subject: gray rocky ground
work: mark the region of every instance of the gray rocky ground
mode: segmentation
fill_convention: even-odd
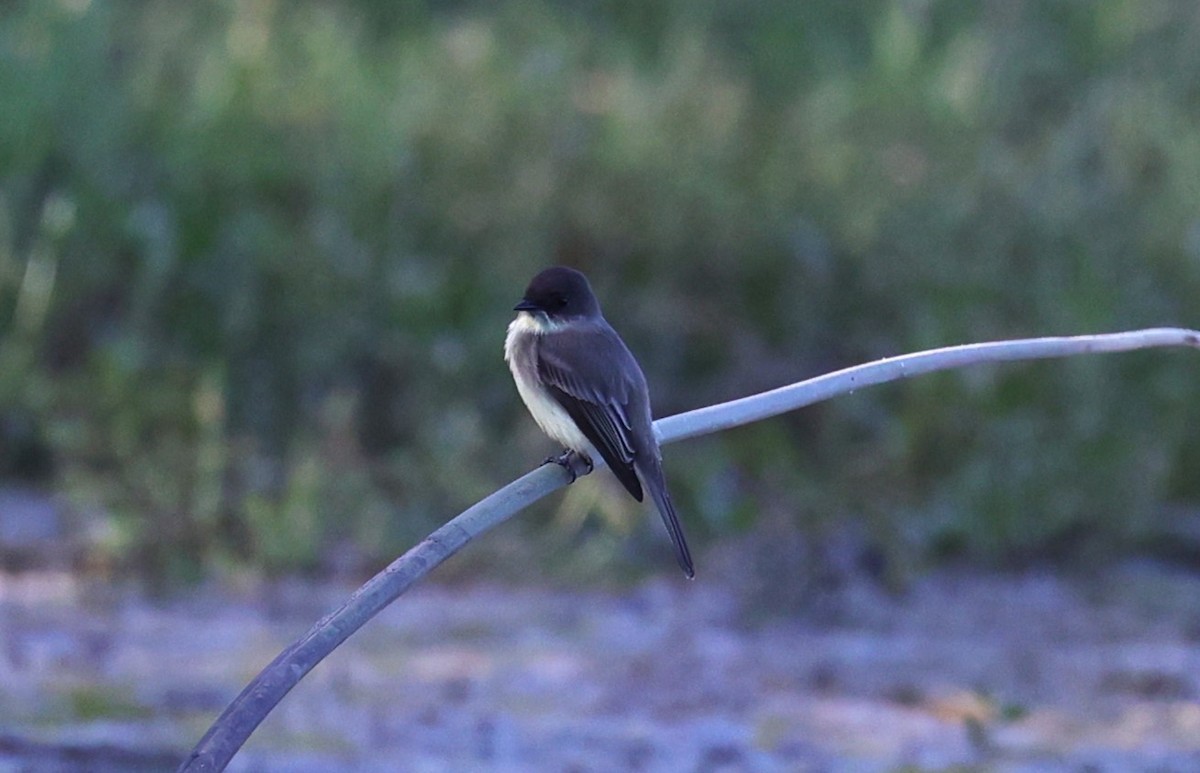
[[[241,771],[475,770],[816,771],[978,770],[1001,771],[1200,771],[1200,577],[1152,565],[1128,564],[1083,582],[1039,573],[988,575],[941,572],[927,576],[894,599],[866,586],[843,595],[837,624],[777,615],[749,616],[716,582],[655,579],[625,592],[588,592],[475,585],[422,587],[392,606],[303,680],[261,727],[230,769]],[[0,770],[166,770],[177,763],[228,701],[279,650],[343,600],[353,588],[287,584],[241,592],[204,590],[162,602],[45,572],[0,576]]]

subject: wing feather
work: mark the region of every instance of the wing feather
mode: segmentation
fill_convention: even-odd
[[[542,338],[538,352],[538,372],[545,386],[600,454],[626,489],[640,502],[643,498],[643,491],[635,469],[636,448],[632,434],[633,420],[630,412],[638,407],[631,404],[644,389],[639,390],[638,379],[645,380],[636,362],[613,330],[606,327],[580,331],[560,331]]]

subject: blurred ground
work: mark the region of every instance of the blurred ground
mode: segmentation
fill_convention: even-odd
[[[902,596],[886,596],[865,582],[842,589],[836,623],[746,613],[715,579],[655,579],[621,593],[476,586],[427,586],[400,600],[321,665],[286,698],[230,768],[238,771],[464,770],[944,770],[953,766],[1000,771],[1200,770],[1200,577],[1153,564],[1128,563],[1084,579],[1035,573],[988,575],[941,570],[918,581]],[[177,763],[228,701],[278,651],[346,597],[352,587],[287,583],[242,592],[205,590],[164,602],[46,572],[0,578],[0,770],[164,770]]]

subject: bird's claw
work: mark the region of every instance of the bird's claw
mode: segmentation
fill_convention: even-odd
[[[594,469],[594,465],[589,457],[569,449],[567,449],[561,455],[548,457],[542,464],[557,464],[565,470],[570,477],[569,483],[574,483],[580,474],[577,470],[575,464],[577,460],[581,461],[585,468],[583,475],[590,474]]]

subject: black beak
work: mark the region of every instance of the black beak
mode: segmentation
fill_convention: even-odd
[[[536,304],[526,299],[522,299],[519,303],[514,306],[513,311],[522,311],[533,312],[539,310],[539,306]]]

